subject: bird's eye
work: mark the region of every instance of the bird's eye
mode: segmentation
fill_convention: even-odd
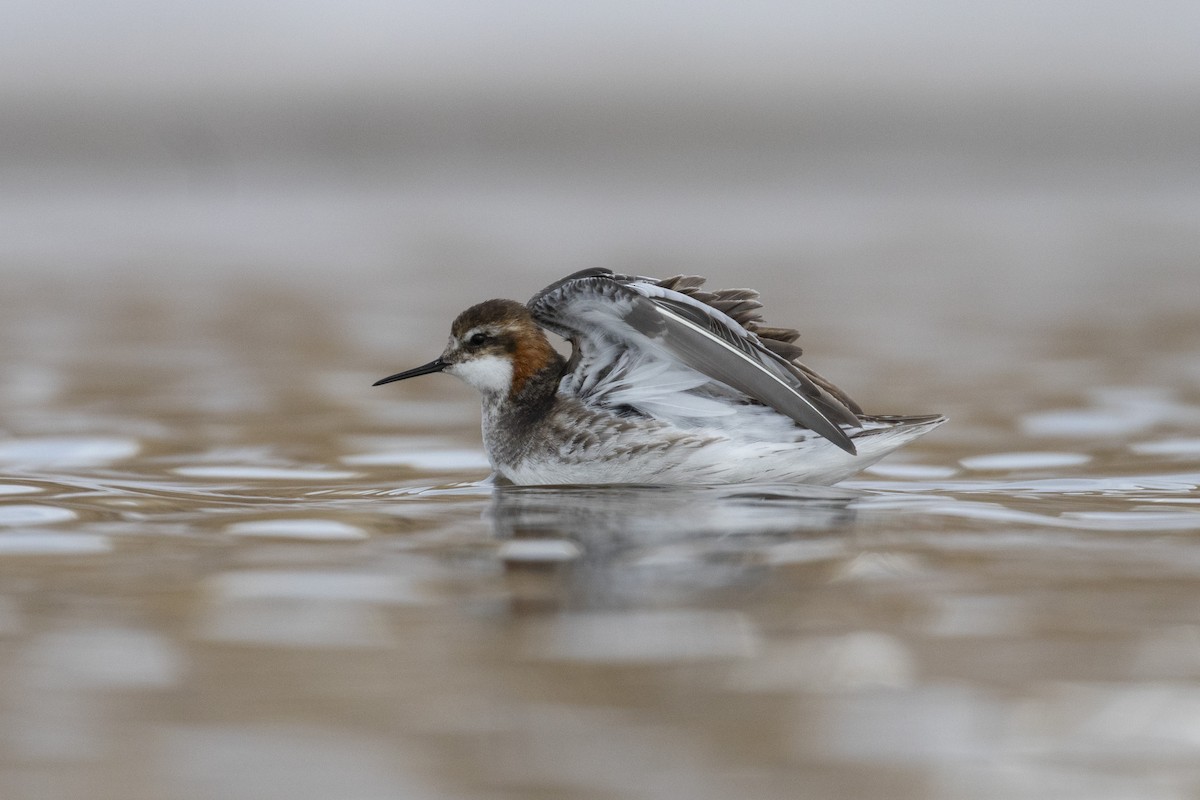
[[[487,342],[490,337],[486,334],[482,333],[477,333],[469,338],[469,344],[473,346],[480,346]]]

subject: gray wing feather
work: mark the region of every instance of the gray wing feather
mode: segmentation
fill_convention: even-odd
[[[535,295],[527,305],[541,325],[573,341],[578,352],[596,351],[595,342],[589,347],[588,339],[600,335],[596,325],[574,317],[573,306],[581,300],[603,300],[605,312],[669,357],[772,408],[826,438],[848,452],[855,453],[855,446],[840,425],[862,426],[855,412],[811,380],[802,370],[763,345],[757,337],[721,311],[677,290],[659,285],[653,279],[617,276],[606,270],[586,270],[555,283]],[[602,327],[611,338],[615,326],[607,325]]]
[[[838,423],[860,427],[858,418],[831,398],[789,364],[755,343],[751,338],[738,334],[704,311],[669,300],[640,298],[624,319],[633,328],[692,368],[761,402],[828,439],[852,454],[856,448]]]

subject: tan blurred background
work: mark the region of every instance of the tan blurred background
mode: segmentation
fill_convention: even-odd
[[[1178,281],[1195,277],[1200,245],[1200,9],[1192,2],[851,2],[719,4],[612,2],[588,6],[532,2],[256,2],[242,3],[124,2],[112,3],[8,2],[0,14],[0,268],[9,282],[50,274],[69,292],[118,272],[171,281],[200,272],[229,271],[243,279],[338,281],[400,303],[436,275],[459,278],[461,294],[528,293],[561,273],[596,264],[654,272],[693,269],[788,292],[788,302],[810,295],[818,324],[889,313],[895,305],[956,324],[983,314],[1070,314],[1123,297],[1130,303],[1171,304]]]

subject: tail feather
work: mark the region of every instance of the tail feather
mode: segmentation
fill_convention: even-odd
[[[947,421],[947,417],[939,415],[902,416],[896,415],[862,416],[863,428],[852,433],[851,437],[860,453],[865,455],[878,454],[879,457],[931,431]]]

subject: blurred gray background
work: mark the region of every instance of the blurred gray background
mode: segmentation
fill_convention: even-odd
[[[422,326],[484,295],[523,297],[566,271],[599,264],[651,274],[696,270],[728,283],[758,285],[836,333],[867,323],[873,336],[903,323],[917,344],[991,320],[1001,324],[1113,313],[1115,321],[1191,306],[1200,246],[1200,6],[1193,2],[808,2],[562,4],[547,2],[56,2],[9,0],[0,13],[0,267],[10,284],[35,277],[70,292],[117,275],[170,282],[213,276],[343,291],[351,306],[378,303]]]

